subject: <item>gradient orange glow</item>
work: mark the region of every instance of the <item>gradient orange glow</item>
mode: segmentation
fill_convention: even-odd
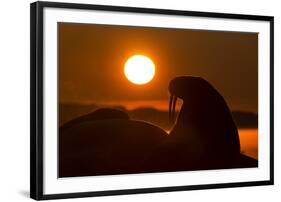
[[[241,152],[247,155],[256,159],[258,159],[258,129],[256,128],[249,129],[245,128],[247,129],[239,129],[239,133],[241,148]]]
[[[60,125],[67,121],[91,112],[100,107],[108,107],[119,108],[126,111],[131,115],[135,115],[138,119],[152,123],[168,131],[173,128],[168,122],[169,92],[168,90],[169,82],[174,78],[181,75],[191,75],[203,77],[212,84],[223,96],[232,112],[252,112],[258,115],[258,33],[227,32],[161,28],[85,24],[73,23],[59,23],[58,30],[59,99]],[[258,160],[258,128],[239,128],[239,133],[242,152]],[[183,101],[179,99],[176,106],[176,112],[180,110]]]

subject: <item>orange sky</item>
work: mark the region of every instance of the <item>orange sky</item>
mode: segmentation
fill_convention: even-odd
[[[224,97],[232,110],[239,110],[257,112],[258,88],[257,84],[258,66],[258,34],[248,33],[204,31],[180,29],[154,28],[118,26],[60,23],[58,35],[59,39],[59,103],[100,103],[120,105],[130,108],[149,105],[160,109],[167,109],[169,96],[167,88],[170,80],[179,75],[194,75],[203,77],[215,86]],[[150,83],[140,86],[133,84],[126,79],[123,72],[124,64],[128,58],[135,54],[142,54],[151,58],[156,66],[156,73],[154,78]]]

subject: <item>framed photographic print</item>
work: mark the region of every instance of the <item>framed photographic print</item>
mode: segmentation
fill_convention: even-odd
[[[31,179],[31,197],[36,200],[111,195],[175,191],[273,184],[273,26],[273,16],[264,16],[172,10],[49,2],[36,2],[31,4]]]

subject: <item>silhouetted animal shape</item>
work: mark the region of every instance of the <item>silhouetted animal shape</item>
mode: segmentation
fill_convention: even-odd
[[[125,112],[114,109],[101,109],[89,114],[75,119],[65,124],[59,128],[59,177],[84,176],[98,175],[121,174],[152,172],[162,172],[205,169],[213,169],[243,167],[257,167],[257,161],[240,153],[240,143],[237,129],[225,100],[213,86],[203,79],[198,77],[185,76],[175,78],[170,82],[169,89],[171,96],[169,107],[170,119],[173,122],[177,97],[182,99],[183,103],[175,125],[169,135],[162,129],[156,126],[143,121],[131,120]]]
[[[113,109],[100,109],[90,115],[77,119],[70,124],[68,123],[59,130],[59,177],[100,175],[151,172],[159,171],[158,165],[155,161],[155,154],[157,153],[159,143],[163,142],[167,134],[164,130],[151,124],[141,121],[132,120],[128,119],[128,115],[125,115]]]
[[[215,168],[236,166],[240,166],[241,159],[240,150],[240,145],[238,131],[234,122],[230,111],[224,99],[216,89],[209,83],[205,80],[199,77],[184,76],[174,78],[170,83],[169,86],[170,95],[171,94],[169,107],[170,119],[172,122],[174,119],[175,107],[177,98],[183,99],[183,103],[175,124],[169,135],[168,147],[171,155],[182,160],[175,162],[171,160],[171,163],[184,162],[184,159],[189,159],[187,162],[190,168],[196,169]]]

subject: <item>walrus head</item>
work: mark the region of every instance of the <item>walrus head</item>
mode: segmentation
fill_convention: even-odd
[[[182,130],[182,127],[186,129],[192,129],[197,131],[196,136],[204,146],[202,150],[208,157],[212,152],[216,157],[219,153],[240,155],[240,142],[237,128],[232,116],[231,112],[226,102],[221,94],[208,82],[202,78],[189,76],[180,76],[182,77],[177,77],[172,80],[169,85],[169,91],[171,95],[169,107],[169,113],[170,121],[174,121],[176,101],[178,97],[183,100],[183,105],[176,124],[170,134],[182,134],[186,135],[185,130]]]
[[[203,92],[207,92],[212,88],[210,84],[205,80],[199,77],[189,76],[180,76],[182,77],[177,77],[171,80],[169,84],[170,99],[169,104],[169,116],[170,122],[174,121],[175,112],[175,108],[177,100],[178,97],[186,102],[190,102],[204,99],[207,95],[208,94]]]

